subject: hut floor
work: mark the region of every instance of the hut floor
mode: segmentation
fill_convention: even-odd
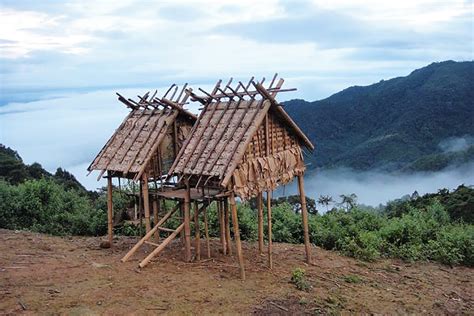
[[[145,269],[137,269],[138,258],[144,258],[145,247],[127,263],[121,263],[120,259],[135,242],[135,238],[119,237],[114,240],[114,247],[109,249],[99,249],[101,238],[85,237],[53,237],[34,233],[0,230],[0,314],[16,314],[23,312],[34,314],[156,314],[160,313],[183,314],[197,314],[222,313],[291,314],[318,313],[329,314],[343,312],[389,314],[470,314],[474,309],[474,270],[466,267],[449,267],[432,263],[420,263],[410,264],[395,260],[383,260],[373,263],[366,263],[317,248],[313,249],[315,264],[307,267],[303,262],[304,246],[274,243],[274,271],[266,270],[266,257],[258,254],[255,243],[243,243],[247,275],[247,281],[239,280],[239,271],[235,257],[224,256],[218,252],[218,240],[212,240],[212,259],[187,264],[182,261],[183,252],[178,239]],[[292,270],[298,267],[305,269],[310,288],[308,292],[298,290],[289,282]],[[202,239],[202,258],[205,258],[205,243]]]

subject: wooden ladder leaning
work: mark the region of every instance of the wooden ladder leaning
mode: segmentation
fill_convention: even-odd
[[[121,259],[122,262],[126,262],[143,244],[147,244],[152,245],[156,247],[148,256],[139,263],[139,267],[142,268],[146,266],[150,262],[152,258],[158,255],[184,228],[184,222],[175,229],[169,229],[161,226],[180,208],[178,203],[171,211],[166,214],[132,249]],[[168,232],[172,233],[168,237],[163,240],[160,244],[149,241],[150,238],[159,230]]]

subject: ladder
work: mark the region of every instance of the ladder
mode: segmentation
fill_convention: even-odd
[[[156,247],[148,256],[139,263],[139,267],[142,268],[146,266],[150,262],[152,258],[156,256],[183,230],[184,226],[184,222],[175,229],[171,229],[163,227],[161,227],[177,210],[179,207],[178,203],[171,211],[164,215],[164,217],[143,237],[120,261],[125,262],[144,244],[148,244]],[[163,240],[160,244],[149,241],[149,240],[158,230],[167,232],[171,233],[167,238]]]

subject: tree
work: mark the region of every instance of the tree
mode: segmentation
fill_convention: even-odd
[[[326,210],[328,213],[329,209],[329,204],[332,204],[334,202],[333,199],[330,195],[321,195],[318,199],[318,204],[326,206]]]
[[[340,195],[341,199],[342,199],[339,205],[343,206],[347,209],[345,210],[348,211],[353,208],[357,205],[357,195],[353,193],[349,195]]]

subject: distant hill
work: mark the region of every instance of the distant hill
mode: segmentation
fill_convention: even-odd
[[[54,175],[45,170],[39,163],[34,163],[30,165],[25,164],[18,152],[0,143],[0,180],[4,180],[11,184],[17,184],[30,179],[40,179],[45,177],[54,179],[56,182],[62,185],[67,189],[74,189],[84,193],[88,192],[82,184],[70,173],[59,167]]]
[[[302,128],[317,147],[311,158],[312,167],[338,167],[343,166],[361,170],[378,169],[390,171],[399,170],[409,171],[424,170],[440,170],[453,163],[460,164],[474,159],[474,62],[462,62],[446,61],[438,63],[433,63],[426,67],[413,71],[410,75],[382,81],[368,86],[356,86],[348,88],[323,100],[312,102],[301,100],[292,100],[284,103],[286,110]]]

